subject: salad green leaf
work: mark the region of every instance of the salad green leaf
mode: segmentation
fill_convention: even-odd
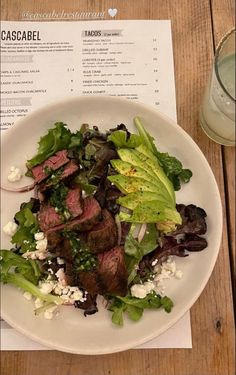
[[[109,310],[113,312],[112,317],[112,321],[114,324],[122,326],[123,324],[123,313],[127,313],[130,319],[134,321],[138,321],[142,316],[145,309],[157,309],[163,307],[165,311],[169,313],[173,307],[173,303],[171,299],[166,296],[162,297],[154,292],[149,293],[146,297],[141,299],[128,295],[124,297],[117,296],[113,298],[110,306]]]
[[[42,275],[38,262],[34,260],[29,260],[25,259],[21,256],[16,254],[9,250],[0,250],[0,281],[6,284],[11,284],[21,289],[30,293],[34,296],[39,298],[46,302],[57,304],[62,304],[64,300],[59,297],[51,294],[43,294],[37,286],[39,279]]]
[[[49,129],[47,134],[45,136],[41,137],[38,143],[38,147],[37,154],[32,158],[27,161],[27,167],[30,169],[46,160],[47,159],[58,151],[71,148],[80,146],[82,141],[82,135],[79,130],[75,133],[71,133],[71,131],[66,127],[67,125],[62,122],[56,122],[54,128]]]
[[[34,234],[39,231],[39,227],[38,222],[36,217],[32,212],[33,203],[34,202],[30,201],[27,203],[23,204],[21,209],[15,214],[15,218],[19,225],[18,228],[17,232],[12,236],[11,242],[16,245],[21,247],[21,252],[23,253],[27,251],[31,251],[35,250],[36,244],[34,237]]]
[[[127,132],[126,132],[122,130],[116,130],[109,135],[107,139],[112,142],[113,142],[116,147],[119,148],[135,148],[141,144],[142,140],[140,136],[136,134],[131,134],[129,138],[127,136]]]
[[[41,275],[41,273],[38,261],[34,260],[28,260],[10,250],[0,250],[0,259],[1,281],[8,282],[8,276],[12,277],[12,269],[14,269],[14,272],[19,274],[20,273],[22,277],[24,277],[31,282],[36,285]]]
[[[192,172],[188,169],[184,169],[182,164],[177,158],[172,156],[167,153],[159,152],[154,143],[154,139],[145,129],[139,116],[134,118],[134,123],[137,129],[142,140],[142,143],[146,145],[146,146],[157,158],[160,164],[167,176],[173,184],[175,190],[179,190],[181,186],[181,182],[185,183],[189,182],[192,176]]]
[[[132,232],[127,235],[124,247],[125,251],[125,260],[128,273],[128,285],[132,282],[135,277],[137,273],[137,268],[144,255],[145,255],[153,251],[157,246],[158,232],[157,232],[155,224],[148,224],[147,229],[145,235],[143,239],[140,243],[132,236]]]

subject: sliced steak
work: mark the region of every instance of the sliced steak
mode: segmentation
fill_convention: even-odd
[[[49,251],[54,252],[54,250],[58,249],[59,246],[63,240],[62,234],[63,228],[60,230],[54,230],[54,228],[50,228],[46,233],[47,241],[47,247]]]
[[[114,247],[117,243],[118,236],[117,231],[117,227],[115,222],[112,216],[108,210],[104,209],[102,211],[102,221],[101,221],[93,227],[91,231],[87,233],[87,244],[89,249],[94,253],[98,253],[103,252],[109,250]]]
[[[40,183],[39,188],[40,192],[43,192],[51,188],[56,184],[58,184],[58,182],[63,181],[68,178],[73,176],[77,171],[78,173],[79,168],[78,164],[73,160],[70,160],[64,167],[59,174],[53,177],[53,175],[49,177],[48,178],[47,180]]]
[[[80,271],[78,274],[80,282],[83,288],[92,294],[99,294],[104,295],[109,294],[116,294],[121,296],[125,296],[127,292],[128,282],[128,275],[125,263],[124,256],[124,248],[117,246],[112,249],[103,253],[98,255],[98,264],[96,269],[92,271]]]
[[[98,203],[95,198],[91,197],[88,197],[84,199],[84,203],[83,212],[80,216],[66,224],[66,228],[70,230],[79,231],[87,231],[91,229],[96,223],[98,223],[101,218],[101,209]]]
[[[61,150],[63,151],[59,151],[41,164],[34,167],[31,170],[36,183],[38,183],[42,181],[47,178],[50,174],[51,169],[52,170],[54,171],[58,169],[62,166],[69,162],[69,160],[67,156],[67,150]]]
[[[82,206],[83,208],[82,193],[81,189],[79,186],[73,189],[70,189],[66,196],[65,205],[72,216],[74,218],[82,214],[83,211]]]
[[[83,212],[80,216],[66,223],[64,223],[48,229],[46,232],[46,236],[51,245],[54,243],[56,244],[59,239],[60,234],[64,229],[76,231],[87,231],[91,229],[96,223],[98,223],[101,218],[101,209],[97,201],[92,197],[88,197],[84,199]]]
[[[128,275],[125,263],[124,255],[124,251],[123,247],[117,246],[112,249],[103,253],[98,255],[98,262],[99,264],[98,269],[98,273],[100,277],[100,281],[102,288],[102,292],[104,292],[99,294],[105,294],[109,293],[124,296],[126,295],[128,286]]]
[[[96,294],[101,294],[102,290],[102,289],[100,286],[100,278],[98,274],[97,270],[93,270],[89,271],[79,271],[78,274],[79,278],[79,282],[85,290],[89,293],[93,295]]]
[[[40,229],[44,232],[45,232],[50,228],[58,225],[62,223],[62,220],[60,216],[56,211],[54,207],[47,203],[46,204],[42,204],[40,210],[38,214],[38,221]]]

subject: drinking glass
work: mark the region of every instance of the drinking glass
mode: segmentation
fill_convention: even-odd
[[[235,65],[235,36],[236,30],[234,29],[226,34],[222,39],[219,44],[216,51],[213,67],[200,110],[200,123],[203,130],[210,138],[216,142],[226,146],[235,146]]]

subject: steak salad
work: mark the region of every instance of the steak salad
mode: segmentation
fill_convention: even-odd
[[[99,295],[103,297],[107,309],[111,311],[113,324],[123,325],[124,312],[131,319],[136,321],[140,319],[145,309],[157,309],[162,308],[169,313],[173,306],[172,300],[164,294],[160,281],[171,276],[181,277],[181,271],[176,269],[173,257],[186,257],[192,251],[201,251],[207,247],[207,242],[203,236],[207,230],[205,210],[192,204],[188,205],[176,203],[175,191],[180,189],[182,183],[188,183],[193,173],[188,169],[184,169],[181,162],[174,157],[157,149],[150,134],[145,129],[140,118],[136,117],[134,121],[138,134],[131,134],[123,123],[105,132],[101,132],[96,125],[91,127],[84,123],[76,133],[71,132],[65,123],[58,122],[39,140],[37,154],[27,162],[27,175],[33,179],[33,184],[17,191],[35,190],[29,202],[22,203],[12,222],[6,223],[4,230],[11,238],[12,250],[1,250],[1,282],[12,284],[22,289],[27,300],[34,298],[36,314],[44,313],[45,318],[50,319],[59,305],[71,305],[84,311],[84,316],[98,312],[97,299]]]

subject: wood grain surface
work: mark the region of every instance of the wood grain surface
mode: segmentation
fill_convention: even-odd
[[[101,11],[116,7],[118,11],[116,19],[171,19],[173,40],[177,103],[178,122],[193,138],[202,150],[212,169],[218,184],[221,194],[224,216],[224,226],[221,249],[214,270],[206,287],[200,297],[191,309],[191,318],[193,345],[193,349],[156,349],[132,350],[115,354],[99,356],[91,356],[73,355],[54,351],[32,352],[2,352],[1,359],[2,375],[107,375],[231,375],[235,374],[234,344],[235,336],[231,276],[231,271],[235,272],[234,264],[235,248],[234,240],[235,232],[234,226],[235,182],[235,148],[224,148],[208,139],[199,126],[198,113],[204,90],[212,64],[215,46],[224,33],[234,25],[234,2],[230,0],[140,0],[86,1],[52,0],[47,2],[40,0],[22,1],[2,0],[2,20],[21,20],[23,11],[39,12],[60,11]]]

